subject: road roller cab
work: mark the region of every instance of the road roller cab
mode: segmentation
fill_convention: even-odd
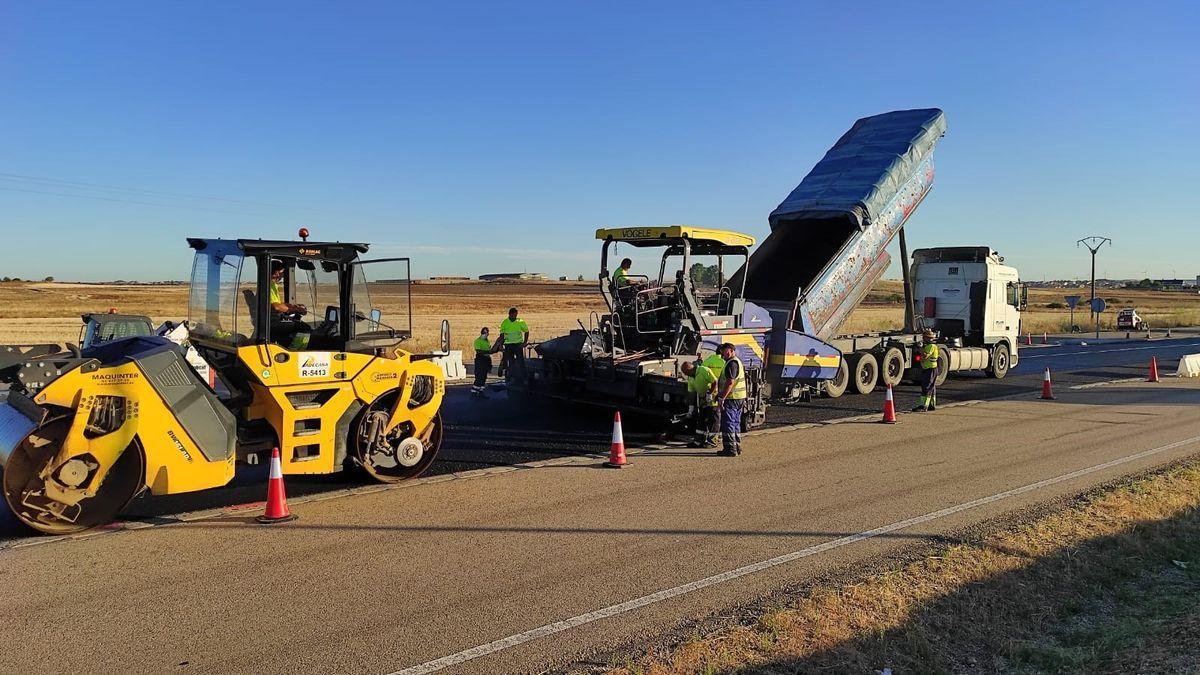
[[[6,502],[19,519],[42,532],[65,533],[107,523],[138,493],[171,494],[222,486],[232,478],[237,459],[255,464],[274,447],[280,448],[284,474],[328,474],[356,464],[379,481],[390,482],[420,475],[433,461],[441,442],[440,406],[445,388],[442,370],[425,356],[408,353],[400,345],[411,336],[409,259],[360,260],[367,244],[332,242],[188,239],[195,253],[189,298],[190,342],[216,372],[215,387],[199,377],[183,356],[182,348],[163,337],[138,336],[112,340],[81,350],[52,351],[45,346],[9,347],[0,353],[0,375],[11,384],[8,399],[0,408],[0,451]]]

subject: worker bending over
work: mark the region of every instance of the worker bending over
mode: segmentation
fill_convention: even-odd
[[[718,352],[723,360],[724,364],[718,380],[718,396],[720,412],[720,424],[723,448],[721,455],[736,456],[741,454],[740,437],[743,407],[747,394],[744,367],[736,355],[736,347],[730,343],[722,343],[719,348]]]
[[[498,339],[495,344],[489,339],[490,330],[486,326],[481,328],[480,335],[473,341],[473,347],[475,351],[474,368],[474,382],[471,389],[471,395],[475,398],[487,398],[485,391],[486,380],[492,368],[492,355],[498,348],[500,343]]]
[[[688,447],[716,447],[714,428],[717,418],[717,394],[718,376],[707,366],[688,361],[682,364],[681,371],[687,377],[688,389],[695,398],[693,422],[693,438]]]
[[[913,412],[919,412],[932,411],[936,409],[936,385],[938,374],[938,365],[940,357],[940,348],[934,341],[936,336],[932,330],[926,328],[922,334],[922,345],[919,353],[921,373],[921,395],[917,406],[913,407]]]
[[[503,353],[500,368],[500,374],[504,375],[507,380],[523,376],[525,371],[524,348],[528,342],[529,334],[529,328],[526,322],[518,317],[518,309],[514,307],[509,309],[508,317],[501,322],[500,326],[503,342]]]

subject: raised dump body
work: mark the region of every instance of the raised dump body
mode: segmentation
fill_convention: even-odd
[[[802,181],[770,215],[771,233],[749,259],[746,298],[769,309],[776,327],[790,328],[826,341],[834,337],[845,320],[891,263],[886,248],[929,190],[934,177],[933,150],[947,127],[943,111],[933,108],[890,112],[860,119],[846,132]]]

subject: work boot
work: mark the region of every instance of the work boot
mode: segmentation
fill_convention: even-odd
[[[918,405],[911,409],[911,412],[926,412],[930,409],[924,406]]]

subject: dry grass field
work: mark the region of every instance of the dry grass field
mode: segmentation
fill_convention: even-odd
[[[454,348],[466,350],[482,325],[490,325],[494,332],[509,306],[518,305],[531,328],[531,339],[538,340],[562,334],[577,326],[577,319],[587,325],[590,313],[603,310],[603,302],[592,283],[535,282],[531,283],[421,283],[413,285],[413,316],[414,340],[408,345],[416,351],[431,349],[436,343],[438,326],[443,317],[451,321]],[[81,313],[117,307],[122,313],[146,314],[156,322],[187,317],[187,286],[160,286],[48,283],[4,283],[0,285],[0,343],[69,342],[78,340]],[[1200,325],[1200,295],[1136,290],[1115,290],[1102,292],[1111,307],[1134,307],[1155,327]],[[870,295],[867,302],[852,315],[843,328],[844,332],[864,332],[899,328],[903,315],[902,305],[887,299],[900,291],[900,282],[884,281]],[[1069,310],[1049,306],[1063,301],[1063,294],[1076,293],[1087,296],[1087,290],[1031,289],[1029,309],[1023,317],[1024,328],[1033,332],[1066,332],[1069,327]],[[377,295],[386,323],[402,306],[401,299]],[[1076,312],[1075,319],[1085,330],[1091,328],[1086,312]],[[1116,310],[1103,313],[1102,327],[1113,327]]]

